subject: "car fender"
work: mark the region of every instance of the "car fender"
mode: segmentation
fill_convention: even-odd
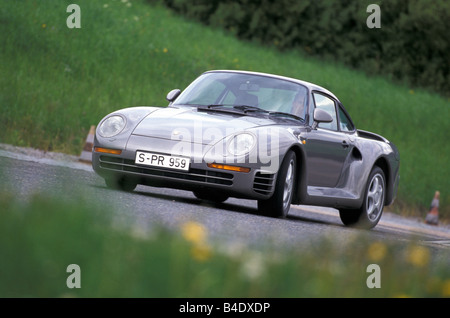
[[[133,107],[125,108],[115,111],[109,114],[102,118],[97,127],[96,132],[94,138],[94,146],[97,146],[115,149],[125,149],[128,140],[133,131],[136,127],[145,117],[161,108],[160,107],[144,106]],[[126,122],[124,129],[117,135],[112,137],[107,138],[103,137],[99,134],[99,129],[102,123],[108,118],[115,115],[118,115],[124,118]]]

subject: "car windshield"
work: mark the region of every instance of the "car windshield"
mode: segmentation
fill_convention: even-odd
[[[275,116],[282,116],[283,113],[293,115],[291,118],[305,118],[305,107],[307,100],[307,89],[302,85],[286,80],[266,76],[244,73],[222,72],[210,72],[202,75],[198,78],[190,85],[186,89],[175,101],[173,105],[182,105],[203,106],[211,108],[230,108],[248,112],[266,112]]]

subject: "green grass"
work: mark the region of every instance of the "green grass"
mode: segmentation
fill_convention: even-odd
[[[295,51],[281,53],[273,49],[239,41],[222,31],[208,28],[182,19],[159,5],[150,5],[147,1],[135,0],[124,2],[117,0],[94,1],[80,0],[76,2],[81,8],[81,29],[67,29],[67,6],[74,1],[6,0],[0,8],[0,80],[0,142],[74,154],[80,153],[91,125],[96,125],[104,115],[119,108],[142,105],[167,105],[165,94],[173,88],[183,88],[201,72],[211,69],[240,69],[267,72],[299,78],[325,86],[339,97],[349,111],[358,128],[376,132],[388,138],[398,146],[401,156],[401,180],[397,207],[415,208],[423,217],[436,189],[441,191],[441,217],[450,217],[449,167],[448,160],[450,152],[449,134],[450,103],[448,99],[418,89],[394,84],[380,77],[370,77],[342,66],[313,59]]]
[[[229,297],[245,298],[250,297],[272,298],[287,297],[450,297],[450,270],[446,258],[437,258],[431,249],[413,242],[407,245],[369,239],[366,232],[355,233],[355,239],[341,245],[328,237],[311,245],[311,249],[289,247],[281,249],[274,246],[248,246],[241,243],[232,245],[213,240],[203,224],[189,222],[180,224],[178,231],[169,231],[155,224],[134,223],[131,219],[121,218],[119,223],[114,210],[94,205],[75,195],[72,200],[63,200],[41,193],[26,201],[20,201],[4,191],[0,197],[0,297],[200,297],[204,298]],[[368,288],[366,282],[373,271],[367,272],[369,264],[379,264],[381,288]],[[67,288],[66,281],[73,272],[67,272],[67,268],[72,263],[80,267],[79,281],[82,288]]]

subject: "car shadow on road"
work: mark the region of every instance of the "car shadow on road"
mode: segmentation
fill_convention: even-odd
[[[192,198],[184,196],[155,193],[144,192],[134,191],[138,194],[160,199],[182,203],[209,208],[224,210],[232,212],[244,213],[249,214],[258,215],[258,209],[247,206],[226,202],[220,203],[206,200],[203,200],[193,197]]]
[[[286,219],[298,222],[308,223],[319,224],[330,226],[332,226],[343,227],[343,224],[339,224],[337,223],[319,219],[315,218],[312,218],[304,216],[294,215],[288,214],[287,218]]]
[[[248,206],[231,203],[228,202],[218,203],[206,200],[202,200],[194,197],[186,197],[189,195],[189,191],[186,192],[187,195],[181,194],[167,194],[152,192],[143,191],[135,190],[127,193],[131,195],[138,195],[174,202],[183,203],[191,205],[213,208],[236,212],[258,215],[257,209]],[[92,186],[99,189],[103,189],[111,191],[118,191],[123,192],[125,191],[111,189],[105,186],[99,185],[94,185]]]
[[[218,203],[206,200],[202,200],[194,197],[189,197],[191,192],[172,194],[167,194],[147,191],[135,190],[130,192],[125,192],[131,195],[138,195],[174,202],[188,204],[194,206],[200,206],[206,208],[218,209],[233,212],[249,214],[261,217],[271,218],[275,220],[280,220],[282,219],[261,215],[258,211],[257,207],[248,206],[226,201],[222,203]],[[293,222],[297,222],[326,225],[330,226],[345,227],[341,224],[340,224],[317,218],[313,218],[306,216],[294,214],[288,214],[288,216],[282,220]],[[123,192],[124,191],[111,189],[105,186],[99,185],[92,185],[93,187],[106,190]]]
[[[180,195],[165,194],[141,191],[136,191],[136,189],[133,193],[150,197],[183,203],[192,205],[224,210],[231,212],[243,213],[263,217],[269,218],[275,220],[282,220],[284,219],[263,215],[259,213],[257,207],[252,207],[244,205],[245,204],[234,203],[227,201],[220,203],[215,202],[206,200],[202,200],[194,197],[188,197]],[[288,214],[288,216],[283,220],[288,221],[310,223],[327,225],[336,226],[342,227],[343,225],[318,219],[311,218],[303,216],[294,215]]]

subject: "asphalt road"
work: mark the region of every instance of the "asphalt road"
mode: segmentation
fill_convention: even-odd
[[[76,157],[59,156],[23,151],[11,151],[0,148],[0,191],[5,190],[12,191],[25,202],[35,193],[45,193],[62,199],[76,202],[80,197],[96,206],[110,209],[118,218],[144,226],[159,224],[169,228],[177,229],[184,221],[196,221],[205,225],[212,239],[241,242],[248,245],[263,246],[270,244],[277,247],[294,246],[301,248],[308,248],[324,238],[330,238],[339,245],[362,238],[374,241],[391,241],[407,245],[413,241],[430,247],[436,257],[446,259],[450,262],[450,227],[441,226],[437,227],[424,224],[422,220],[404,218],[388,212],[384,213],[379,224],[370,231],[354,229],[343,226],[335,209],[301,206],[292,206],[290,213],[286,219],[278,219],[257,215],[256,202],[250,200],[230,199],[221,204],[214,204],[196,199],[191,192],[168,189],[138,186],[134,192],[129,193],[108,189],[101,178],[94,173],[90,165],[78,162]]]

